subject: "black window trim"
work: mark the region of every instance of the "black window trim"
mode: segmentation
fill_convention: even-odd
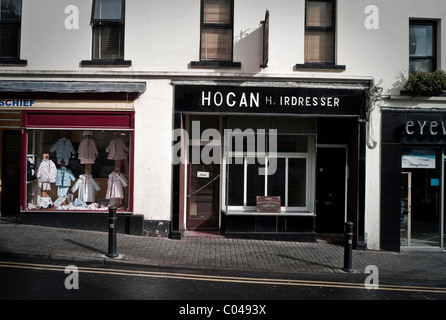
[[[205,0],[201,0],[200,15],[200,29],[199,54],[199,61],[193,61],[188,65],[192,68],[241,68],[241,62],[233,62],[234,49],[234,45],[232,42],[231,51],[231,61],[221,60],[208,60],[202,59],[201,54],[202,30],[207,28],[212,29],[229,29],[232,31],[231,38],[234,39],[234,0],[230,0],[230,8],[231,12],[230,19],[230,23],[226,24],[204,23],[204,4]]]
[[[410,61],[419,60],[432,60],[432,68],[431,72],[436,71],[436,70],[438,66],[437,64],[438,60],[438,37],[437,39],[438,25],[437,20],[419,19],[409,19],[409,31],[411,26],[416,26],[414,25],[423,26],[432,26],[432,43],[433,47],[432,49],[433,55],[431,56],[411,56],[409,50],[409,63]],[[410,67],[409,69],[409,74],[410,72]],[[409,45],[410,47],[410,42]]]
[[[22,22],[23,1],[21,0],[20,1],[20,7],[21,9],[20,14],[20,18],[18,19],[10,19],[0,20],[0,28],[2,28],[6,26],[13,26],[13,25],[17,26],[18,32],[18,56],[16,57],[4,57],[0,58],[0,65],[3,66],[27,66],[28,62],[27,60],[24,60],[20,58],[21,54]]]
[[[93,58],[94,54],[94,37],[92,37],[92,41],[91,46],[92,50],[91,54],[92,56],[91,60],[82,60],[80,63],[80,67],[129,67],[133,64],[131,60],[117,59],[97,59]],[[126,0],[121,0],[122,7],[121,10],[121,19],[95,19],[95,11],[97,0],[93,0],[92,7],[91,16],[91,20],[92,32],[94,35],[94,28],[97,26],[122,26],[123,30],[124,44],[125,46],[125,14]]]
[[[333,45],[332,62],[320,62],[316,63],[312,62],[305,62],[305,55],[303,64],[296,64],[293,69],[296,71],[346,71],[346,65],[336,65],[336,26],[337,4],[337,0],[305,0],[304,19],[304,26],[305,32],[310,31],[322,32],[331,31],[333,32]],[[307,1],[331,2],[333,10],[332,11],[332,26],[328,27],[312,26],[307,26]]]

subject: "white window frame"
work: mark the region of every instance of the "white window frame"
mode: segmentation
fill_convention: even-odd
[[[294,134],[288,133],[282,135],[303,135],[307,137],[307,152],[300,152],[292,153],[278,152],[272,155],[267,152],[261,153],[252,152],[230,151],[225,145],[222,167],[222,211],[229,215],[233,214],[254,215],[314,215],[315,202],[315,136],[306,134]],[[285,159],[285,201],[280,213],[264,213],[257,212],[255,206],[247,206],[247,174],[248,158],[255,158],[257,162],[258,157],[265,157],[266,160],[271,157],[279,159]],[[306,159],[306,185],[305,206],[301,207],[289,207],[288,183],[289,159]],[[228,191],[227,193],[228,184],[227,180],[228,176],[227,168],[229,158],[243,158],[244,173],[243,182],[244,180],[243,193],[243,206],[229,206],[228,201]],[[268,180],[268,175],[265,175],[264,190],[264,196],[267,196]],[[231,136],[227,136],[225,141],[230,141]]]

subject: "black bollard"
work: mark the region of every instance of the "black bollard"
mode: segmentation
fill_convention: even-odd
[[[116,213],[117,208],[114,206],[110,207],[109,208],[109,238],[108,253],[106,256],[110,258],[115,258],[118,256],[117,249],[117,240],[116,231],[117,211]]]
[[[353,272],[352,265],[352,259],[353,237],[353,223],[351,222],[347,222],[345,223],[344,244],[344,266],[342,270],[345,272]]]

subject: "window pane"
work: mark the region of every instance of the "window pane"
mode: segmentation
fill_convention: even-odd
[[[280,158],[274,160],[278,162],[277,163],[276,171],[273,175],[268,175],[267,196],[281,196],[281,206],[285,206],[285,158]]]
[[[21,16],[21,0],[0,0],[1,7],[0,16],[0,20],[20,20]]]
[[[333,18],[333,6],[331,1],[306,1],[306,26],[323,27],[332,27],[333,25],[332,16]]]
[[[203,19],[203,23],[227,24],[231,24],[231,11],[230,0],[204,0]]]
[[[243,206],[244,188],[244,172],[243,157],[237,158],[231,158],[227,159],[232,162],[228,165],[228,206]]]
[[[418,71],[427,72],[432,72],[433,70],[432,59],[412,59],[414,60],[410,60],[410,73],[413,74],[417,73]]]
[[[277,152],[290,152],[288,153],[299,152],[306,153],[308,149],[308,140],[307,136],[291,135],[277,135]]]
[[[222,29],[209,29],[205,28],[207,29],[202,29],[201,40],[201,59],[203,60],[232,61],[232,30]]]
[[[0,29],[0,58],[19,58],[19,42],[20,34],[18,26],[3,26]]]
[[[116,27],[94,26],[94,38],[93,59],[123,59],[124,57],[123,53],[124,49],[123,27]]]
[[[305,35],[305,62],[310,63],[334,63],[334,33],[329,31],[330,32],[312,31],[307,31]]]
[[[420,56],[425,57],[433,55],[433,25],[411,25],[410,28],[410,40],[409,38],[410,45],[409,47],[411,56]]]
[[[306,207],[306,191],[307,187],[306,183],[307,169],[307,160],[300,158],[290,158],[288,165],[288,207]]]
[[[265,195],[265,175],[259,175],[259,171],[260,165],[256,160],[256,158],[247,158],[248,163],[247,170],[247,206],[256,206],[257,201],[256,197]]]
[[[96,0],[96,4],[94,10],[94,19],[107,20],[121,20],[122,18],[122,0]]]

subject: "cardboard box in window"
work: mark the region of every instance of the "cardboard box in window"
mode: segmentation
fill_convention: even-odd
[[[281,211],[281,197],[279,196],[257,196],[256,199],[257,212],[280,213]]]

